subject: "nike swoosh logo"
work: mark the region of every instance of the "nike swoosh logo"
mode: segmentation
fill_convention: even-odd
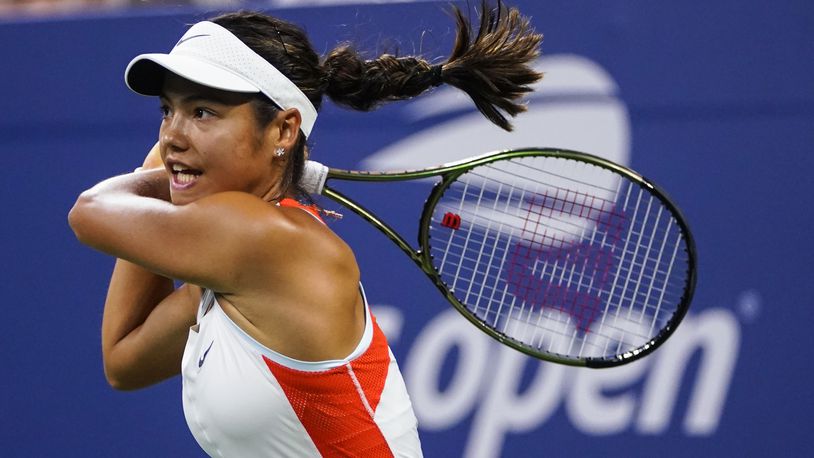
[[[176,47],[189,40],[194,38],[211,36],[208,34],[197,34],[199,35],[194,35],[187,37],[183,38],[176,43]]]
[[[200,358],[199,357],[198,366],[199,368],[202,367],[207,356],[212,347],[214,340],[213,340]]]

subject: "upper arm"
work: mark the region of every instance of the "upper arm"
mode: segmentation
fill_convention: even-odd
[[[78,214],[75,218],[83,221],[71,225],[83,228],[76,233],[83,242],[109,254],[132,262],[162,275],[224,292],[234,291],[246,273],[248,259],[261,248],[282,239],[274,235],[285,230],[285,220],[276,216],[277,209],[253,195],[236,192],[227,192],[208,196],[187,205],[179,206],[157,199],[122,193],[110,196],[82,196],[74,209]],[[262,250],[266,256],[284,255],[285,245],[280,242],[280,250]]]

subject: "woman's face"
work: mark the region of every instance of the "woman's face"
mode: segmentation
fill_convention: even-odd
[[[241,191],[268,198],[276,196],[283,167],[282,160],[276,160],[273,151],[279,136],[274,128],[274,122],[262,129],[258,126],[253,108],[247,95],[217,90],[196,84],[168,72],[163,88],[161,99],[162,122],[159,135],[161,156],[170,177],[171,198],[173,203],[180,205],[187,204],[205,196],[224,191]]]

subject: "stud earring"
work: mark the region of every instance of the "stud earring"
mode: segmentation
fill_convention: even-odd
[[[281,147],[279,147],[275,149],[274,154],[277,157],[281,157],[285,155],[285,149]]]

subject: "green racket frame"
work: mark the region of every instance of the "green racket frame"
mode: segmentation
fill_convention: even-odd
[[[634,361],[651,353],[672,335],[689,308],[696,285],[696,254],[695,243],[686,221],[678,207],[670,200],[662,189],[633,170],[597,156],[571,150],[548,148],[522,148],[495,152],[434,167],[414,170],[385,172],[360,171],[329,169],[327,177],[348,181],[380,182],[403,181],[434,177],[441,177],[426,200],[419,223],[418,240],[419,249],[414,249],[399,233],[360,204],[334,189],[324,186],[321,194],[344,206],[378,229],[399,247],[428,276],[443,295],[462,315],[479,329],[501,343],[533,357],[561,364],[594,368],[614,367]],[[433,266],[429,243],[429,229],[433,212],[436,205],[450,184],[473,167],[522,156],[545,156],[572,160],[586,163],[609,170],[646,189],[648,193],[658,198],[670,211],[676,220],[686,241],[688,261],[687,283],[675,313],[657,335],[649,341],[635,349],[611,358],[602,357],[566,358],[553,354],[538,351],[489,326],[472,313],[455,297]]]

